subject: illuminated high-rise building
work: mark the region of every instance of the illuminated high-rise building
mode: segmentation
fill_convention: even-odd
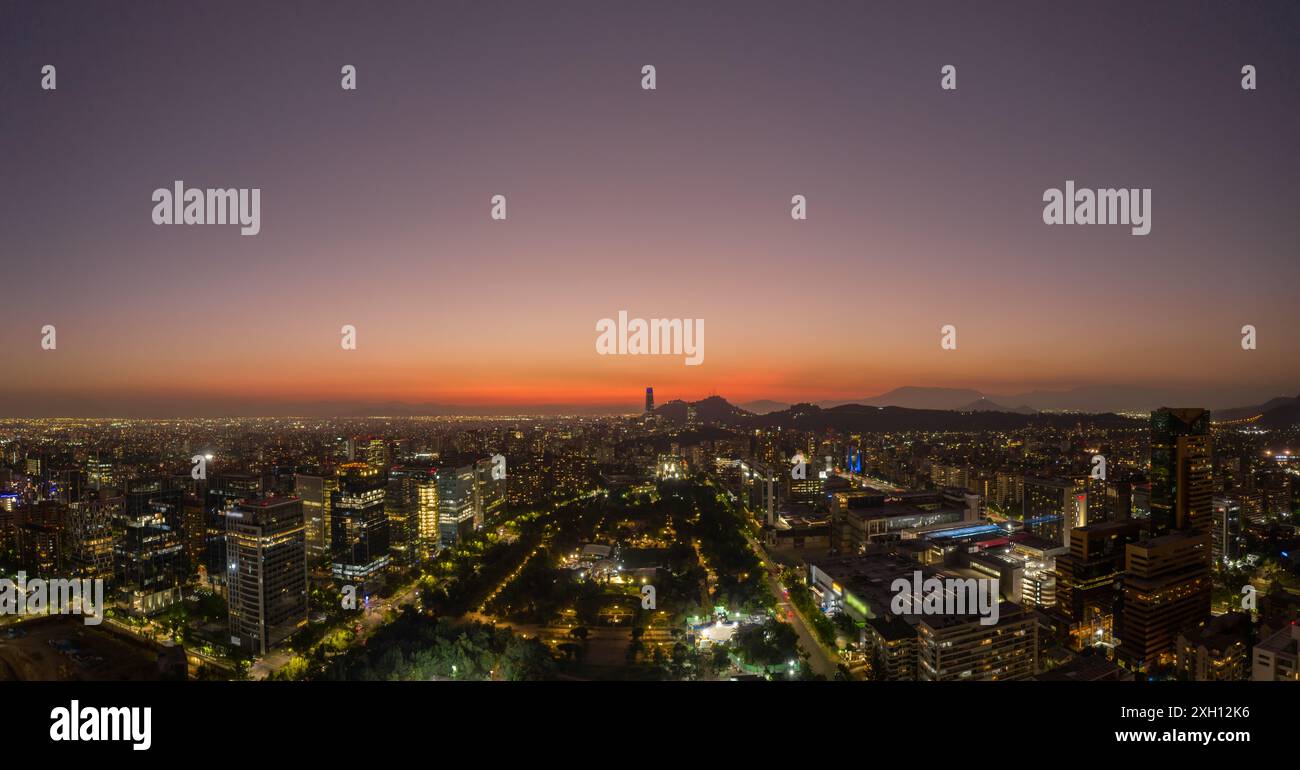
[[[368,437],[361,442],[359,449],[362,454],[361,460],[380,471],[381,475],[386,475],[388,469],[391,462],[391,451],[386,441],[378,437]]]
[[[645,393],[645,413],[651,413],[654,409],[654,404],[653,387],[647,387]]]
[[[228,561],[226,557],[226,533],[225,514],[238,501],[260,496],[265,489],[262,477],[254,474],[230,472],[214,474],[210,471],[205,496],[205,556],[204,561],[208,582],[216,588],[223,587],[228,568]]]
[[[438,489],[436,473],[427,478],[420,480],[417,485],[416,526],[416,536],[418,552],[417,557],[422,563],[436,556],[440,548],[439,511]]]
[[[128,520],[134,520],[150,512],[159,512],[163,517],[163,521],[184,546],[186,534],[184,508],[185,491],[182,487],[173,483],[171,478],[147,478],[132,481],[127,484],[126,492],[122,499],[123,507],[122,515]],[[197,563],[192,565],[183,547],[180,561],[183,566],[183,574],[189,574],[192,567],[197,568]]]
[[[415,565],[431,557],[437,551],[438,537],[438,520],[436,470],[431,465],[409,464],[395,466],[389,471],[385,500],[385,511],[389,522],[391,550],[395,562],[406,565]]]
[[[182,502],[182,516],[181,537],[189,573],[196,571],[199,565],[204,564],[206,549],[206,523],[203,497],[196,494],[185,496]]]
[[[259,498],[238,503],[227,513],[228,591],[229,621],[232,644],[254,655],[263,655],[308,622],[308,602],[304,519],[302,501],[297,498]]]
[[[65,505],[73,505],[80,501],[87,488],[87,473],[81,469],[76,467],[61,467],[52,472],[52,498]]]
[[[475,472],[473,464],[462,466],[444,466],[439,468],[436,475],[439,512],[440,543],[445,546],[451,546],[456,544],[473,531],[475,510],[474,499]]]
[[[129,518],[135,518],[150,511],[153,504],[159,504],[169,527],[179,532],[182,521],[182,510],[183,490],[177,487],[173,488],[168,479],[152,478],[129,482],[124,499],[125,515]]]
[[[1127,546],[1124,588],[1119,617],[1120,657],[1137,670],[1172,661],[1177,634],[1190,626],[1200,626],[1210,617],[1213,509],[1212,459],[1209,430],[1210,416],[1206,409],[1160,409],[1151,414],[1151,463],[1150,512],[1147,526],[1152,537]]]
[[[1084,479],[1041,478],[1025,477],[1023,491],[1024,529],[1037,536],[1068,546],[1070,530],[1087,524],[1087,493]]]
[[[506,500],[506,482],[504,476],[504,466],[501,466],[501,479],[493,476],[498,466],[493,461],[492,456],[475,461],[474,466],[475,480],[474,484],[475,528],[479,528],[503,511]]]
[[[1131,520],[1091,524],[1071,530],[1070,552],[1057,556],[1055,561],[1056,599],[1053,614],[1063,621],[1074,649],[1113,644],[1115,614],[1120,596],[1119,591],[1122,581],[1126,546],[1142,537],[1141,522]]]
[[[184,551],[179,535],[166,521],[167,507],[161,504],[125,518],[123,533],[114,548],[114,575],[120,604],[128,612],[135,615],[150,615],[161,611],[181,600],[181,588],[184,578]]]
[[[95,458],[87,461],[85,465],[87,472],[87,482],[91,489],[99,490],[105,487],[112,487],[116,482],[116,473],[113,463],[106,459]]]
[[[294,480],[294,494],[302,500],[304,514],[306,549],[309,564],[315,564],[329,557],[330,547],[332,495],[338,488],[337,478],[332,475],[296,474]]]
[[[814,506],[824,503],[826,496],[824,491],[828,474],[823,470],[818,469],[812,462],[805,461],[804,470],[804,478],[792,478],[787,481],[783,480],[789,489],[785,499],[793,503]]]
[[[59,574],[63,566],[61,559],[60,528],[55,524],[36,521],[29,521],[16,529],[16,540],[19,564],[30,576],[48,579],[55,577]]]
[[[747,509],[769,526],[776,526],[777,512],[783,501],[780,496],[784,490],[775,469],[768,465],[757,462],[740,462],[740,497]]]
[[[1132,668],[1139,670],[1174,662],[1175,642],[1179,632],[1204,623],[1210,616],[1212,586],[1209,569],[1212,545],[1210,533],[1191,530],[1178,530],[1127,545],[1121,607],[1118,619],[1119,655]]]
[[[1241,503],[1237,497],[1229,495],[1213,498],[1213,523],[1212,538],[1214,564],[1220,565],[1240,558],[1246,546],[1246,540],[1243,527]]]
[[[390,562],[390,542],[387,518],[384,511],[385,489],[384,478],[380,471],[367,463],[354,462],[340,465],[337,472],[338,489],[331,494],[332,506],[330,517],[332,571],[335,579],[364,581],[377,576]]]
[[[1204,409],[1173,409],[1163,408],[1151,414],[1150,528],[1153,535],[1160,535],[1173,530],[1190,530],[1208,532],[1212,526],[1213,472],[1210,436],[1210,412]]]
[[[65,565],[72,575],[78,578],[112,580],[114,560],[113,548],[115,527],[121,517],[123,502],[120,497],[107,500],[92,500],[71,505],[66,509],[63,527],[64,537]]]
[[[923,681],[992,681],[1025,680],[1037,674],[1039,669],[1039,625],[1033,614],[1010,602],[1001,602],[997,623],[985,626],[977,615],[917,615],[917,679]]]

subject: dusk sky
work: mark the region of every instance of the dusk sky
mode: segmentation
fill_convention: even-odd
[[[604,406],[636,410],[648,384],[660,400],[723,395],[731,401],[853,399],[908,385],[974,388],[992,394],[1098,385],[1152,388],[1229,407],[1300,392],[1300,213],[1294,187],[1300,178],[1300,4],[1214,3],[987,3],[697,2],[5,3],[0,9],[0,416],[298,413],[314,402]],[[179,180],[193,186],[261,188],[261,234],[241,237],[238,226],[155,226],[151,192]],[[633,317],[705,319],[705,363],[686,367],[680,357],[597,356],[595,323],[623,309]],[[1081,187],[1152,188],[1151,234],[1135,237],[1126,226],[1045,226],[1042,193],[1069,181]],[[508,220],[489,219],[492,195],[508,196]],[[940,67],[956,65],[958,90],[940,90]],[[808,220],[791,220],[793,194],[808,196]],[[957,326],[958,350],[939,348],[942,325]],[[357,327],[357,351],[340,349],[341,325]],[[57,326],[58,350],[41,350],[41,326]],[[357,91],[340,89],[342,65],[357,66]],[[1241,326],[1258,328],[1258,350],[1242,351]],[[1242,65],[1258,68],[1258,90],[1240,88]],[[57,66],[57,91],[39,87],[44,64]],[[641,66],[657,67],[657,90],[641,90]]]

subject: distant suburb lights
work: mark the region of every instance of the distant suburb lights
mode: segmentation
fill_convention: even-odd
[[[261,232],[261,188],[210,188],[186,187],[182,180],[175,180],[170,187],[159,187],[152,192],[152,220],[155,225],[238,225],[241,235],[254,236]],[[1077,188],[1074,180],[1066,179],[1063,189],[1054,187],[1044,190],[1042,221],[1048,225],[1129,225],[1131,235],[1144,236],[1151,232],[1152,194],[1151,188]],[[603,318],[596,323],[596,352],[600,355],[682,355],[687,366],[703,364],[704,357],[704,319],[628,319],[626,311],[619,311],[618,320]],[[494,222],[507,221],[506,195],[496,193],[489,198],[489,219]],[[942,91],[957,91],[957,66],[947,63],[939,69],[939,84]],[[794,194],[790,199],[790,219],[797,221],[808,220],[808,200],[805,194]],[[354,92],[358,87],[358,67],[348,63],[340,68],[340,89]],[[40,68],[40,87],[46,91],[57,91],[57,67],[47,63]],[[640,86],[643,91],[657,91],[657,68],[648,63],[640,68]],[[1258,87],[1256,66],[1248,64],[1241,66],[1241,90],[1254,91]],[[41,326],[40,348],[48,351],[57,350],[55,325]],[[357,331],[354,325],[342,326],[341,350],[357,350]],[[940,349],[956,350],[956,327],[950,324],[941,327]],[[1256,350],[1256,328],[1249,324],[1241,326],[1241,350]]]

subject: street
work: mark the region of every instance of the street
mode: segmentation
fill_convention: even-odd
[[[782,618],[789,619],[799,638],[801,646],[809,654],[808,663],[815,673],[832,679],[838,673],[838,663],[817,639],[809,627],[802,614],[788,598],[778,579],[772,575],[775,570],[779,574],[779,567],[769,559],[764,549],[747,531],[745,537],[758,556],[767,575],[769,585],[778,603],[779,613]]]

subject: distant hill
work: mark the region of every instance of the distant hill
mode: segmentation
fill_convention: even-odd
[[[790,408],[791,404],[767,400],[759,400],[757,401],[743,403],[738,405],[742,409],[759,415],[784,410]]]
[[[1007,410],[929,410],[855,404],[826,408],[812,404],[795,404],[786,409],[760,415],[737,407],[720,397],[714,396],[699,402],[672,401],[654,410],[663,418],[685,424],[688,406],[695,406],[701,423],[714,422],[743,429],[768,428],[815,430],[835,429],[846,432],[872,432],[1013,430],[1033,425],[1048,427],[1071,427],[1082,423],[1098,427],[1132,427],[1135,419],[1109,413],[1093,414],[1045,414]]]
[[[1230,421],[1244,419],[1258,415],[1262,415],[1276,409],[1300,403],[1300,397],[1288,397],[1284,396],[1274,398],[1262,404],[1212,411],[1212,418],[1216,421]]]
[[[1018,394],[986,394],[974,389],[906,386],[891,390],[881,395],[852,401],[824,401],[817,404],[825,408],[854,403],[869,406],[894,406],[912,409],[931,409],[961,411],[1006,411],[1024,413],[1036,411],[1072,411],[1096,413],[1136,410],[1149,410],[1159,406],[1162,398],[1153,391],[1122,386],[1089,386],[1060,391],[1034,391]],[[1019,404],[1015,407],[1003,407],[1001,404]],[[992,402],[992,406],[979,404],[986,401]]]
[[[697,411],[697,419],[701,422],[718,422],[730,425],[738,424],[747,418],[756,416],[752,413],[731,404],[720,396],[712,396],[696,402],[687,402],[679,400],[670,401],[658,407],[654,410],[657,415],[674,422],[685,423],[688,417],[687,410],[688,406],[694,406]]]
[[[755,417],[748,424],[754,426],[810,430],[834,429],[846,432],[864,432],[1013,430],[1033,425],[1048,427],[1071,427],[1081,423],[1098,427],[1132,427],[1134,419],[1109,413],[1085,415],[1075,414],[1024,414],[1005,411],[970,411],[909,409],[898,407],[878,407],[862,405],[847,405],[826,409],[809,404],[789,410]]]
[[[976,408],[976,404],[984,399],[999,404],[1018,404],[1015,408],[1005,407],[1005,411],[1021,412],[1038,411],[1066,411],[1092,413],[1131,411],[1150,411],[1170,400],[1170,396],[1147,388],[1124,386],[1084,386],[1060,391],[1038,390],[1015,394],[986,394],[974,389],[906,386],[897,388],[877,396],[851,401],[822,401],[817,405],[827,408],[852,403],[870,406],[895,406],[914,409],[934,409],[960,411],[986,411],[985,407]]]
[[[857,401],[858,404],[866,406],[890,406],[917,409],[958,410],[986,397],[977,390],[928,387],[907,386],[894,389],[878,396]]]
[[[1261,427],[1269,429],[1285,429],[1300,425],[1300,399],[1290,399],[1286,402],[1273,407],[1264,412],[1262,417],[1257,424]]]

